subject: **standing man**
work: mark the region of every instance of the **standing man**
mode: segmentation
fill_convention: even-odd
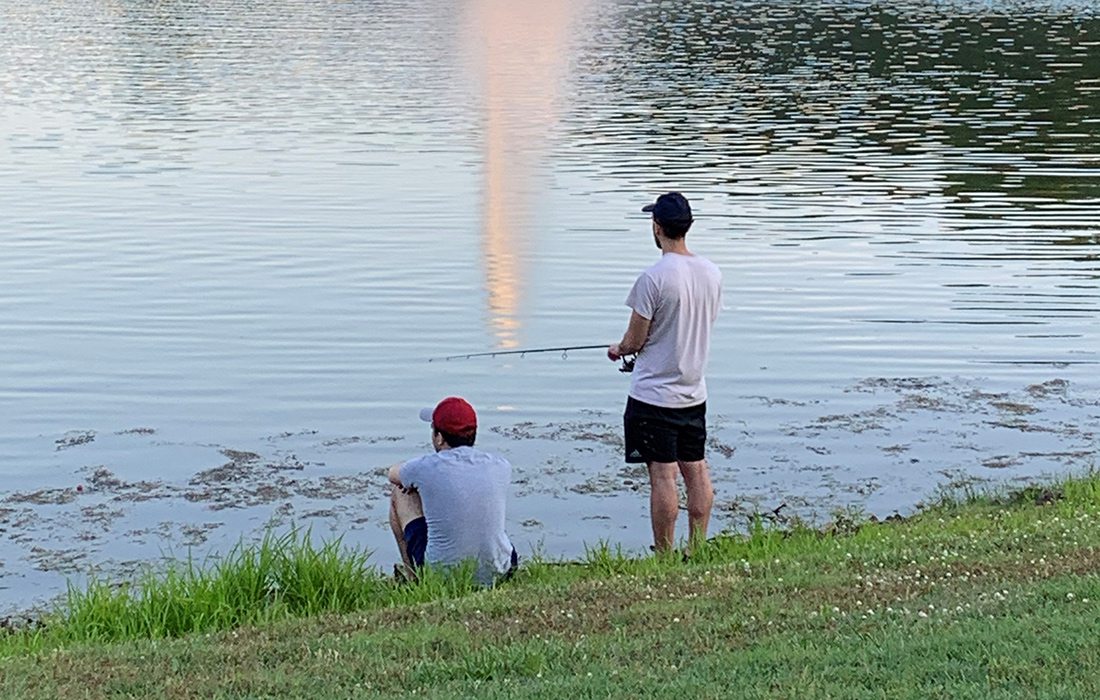
[[[682,474],[686,485],[689,522],[689,547],[705,540],[713,502],[713,491],[705,458],[707,394],[704,375],[708,359],[711,330],[721,304],[721,272],[714,263],[687,250],[685,237],[693,221],[689,203],[681,193],[669,192],[641,210],[652,214],[652,235],[663,256],[638,277],[625,302],[633,310],[623,340],[610,346],[607,355],[612,361],[637,353],[624,415],[626,462],[647,464],[651,483],[650,508],[655,550],[668,551],[673,548],[679,504],[676,474]]]
[[[518,556],[505,531],[505,506],[511,478],[511,465],[504,458],[473,448],[477,430],[477,418],[473,407],[461,397],[444,398],[436,407],[421,410],[420,419],[431,423],[434,453],[393,465],[387,475],[392,485],[390,523],[408,573],[412,575],[423,565],[455,566],[471,560],[476,564],[475,577],[482,585],[490,585],[511,573],[518,564]]]

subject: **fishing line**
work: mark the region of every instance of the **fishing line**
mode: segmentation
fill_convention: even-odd
[[[597,345],[589,345],[523,349],[480,352],[460,354],[440,357],[429,358],[427,362],[442,361],[448,361],[458,359],[468,359],[482,357],[492,357],[510,355],[518,355],[522,358],[529,354],[560,352],[562,359],[567,359],[569,351],[581,350],[608,349],[608,344],[599,344]],[[620,372],[632,372],[637,354],[631,355],[629,359],[624,355]]]

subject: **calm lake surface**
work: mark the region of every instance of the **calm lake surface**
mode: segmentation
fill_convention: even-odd
[[[512,459],[516,483],[509,528],[521,551],[574,557],[601,538],[640,551],[650,540],[644,475],[622,464],[618,435],[628,378],[597,351],[428,362],[458,352],[616,342],[630,313],[622,303],[635,275],[657,257],[641,206],[669,188],[687,193],[698,215],[688,243],[723,268],[726,300],[712,346],[709,411],[717,498],[714,529],[743,527],[747,513],[777,509],[823,521],[839,508],[905,513],[944,486],[1011,482],[1095,467],[1100,427],[1100,12],[1093,1],[703,2],[428,0],[419,2],[0,0],[0,609],[36,604],[91,572],[120,577],[163,556],[206,555],[275,527],[300,526],[374,550],[382,567],[396,557],[385,521],[385,466],[430,448],[416,411],[448,394],[465,394],[482,413],[480,444]]]

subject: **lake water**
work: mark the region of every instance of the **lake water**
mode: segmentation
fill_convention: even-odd
[[[381,468],[429,449],[416,410],[448,394],[464,394],[481,410],[481,444],[512,459],[516,485],[509,526],[521,551],[573,557],[601,538],[640,551],[649,543],[645,479],[621,461],[618,433],[628,379],[597,351],[428,362],[428,358],[464,352],[614,342],[626,326],[624,298],[635,276],[657,256],[641,206],[669,188],[687,193],[698,215],[688,243],[724,270],[726,303],[713,340],[709,408],[717,498],[714,529],[739,528],[757,509],[826,520],[839,508],[904,514],[945,485],[1012,482],[1095,467],[1100,426],[1100,12],[1093,1],[681,2],[463,0],[308,1],[0,1],[0,608],[32,605],[91,572],[118,577],[160,557],[218,552],[271,526],[298,526],[374,549],[380,566],[394,561]]]

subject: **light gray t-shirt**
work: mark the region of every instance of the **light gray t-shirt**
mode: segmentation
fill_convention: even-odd
[[[708,359],[711,329],[721,307],[721,273],[718,267],[702,256],[665,253],[660,260],[642,273],[636,281],[627,298],[626,305],[651,322],[648,338],[638,357],[633,371],[629,396],[652,405],[673,408],[684,408],[698,405],[706,401],[707,395],[704,375]]]
[[[491,584],[496,574],[504,574],[511,565],[512,545],[505,531],[505,507],[511,479],[511,466],[507,460],[468,446],[462,446],[419,457],[402,465],[399,476],[404,486],[418,489],[421,498],[429,535],[424,560],[431,564],[454,565],[468,559],[477,559],[477,579],[484,584]]]

